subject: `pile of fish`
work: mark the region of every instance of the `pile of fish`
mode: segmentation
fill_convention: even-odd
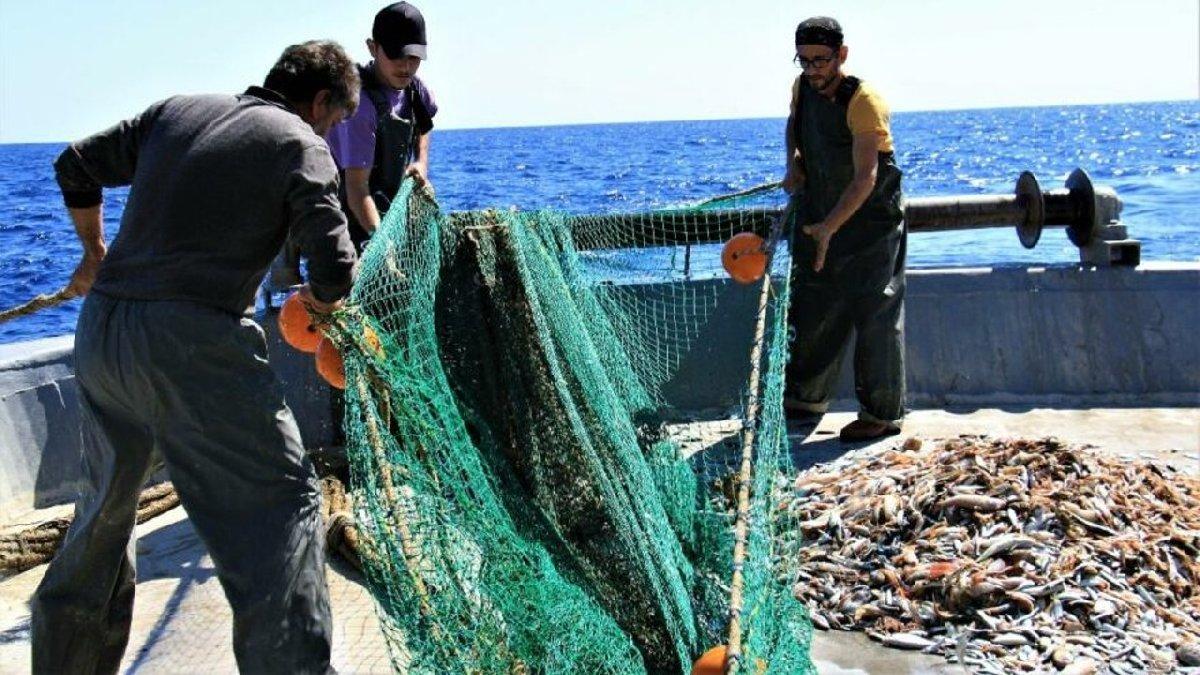
[[[976,672],[1181,672],[1200,664],[1200,478],[1157,463],[1123,462],[1049,439],[1006,441],[966,436],[926,448],[915,438],[901,447],[824,465],[805,472],[780,492],[777,514],[787,520],[782,562],[797,597],[806,602],[816,628],[859,631],[888,646],[939,654]]]

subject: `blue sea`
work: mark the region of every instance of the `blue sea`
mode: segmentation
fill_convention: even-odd
[[[906,196],[1011,193],[1021,170],[1034,171],[1044,189],[1059,188],[1072,168],[1085,167],[1097,184],[1113,187],[1125,203],[1123,221],[1142,243],[1144,261],[1200,261],[1200,101],[898,113],[892,124]],[[637,123],[471,130],[436,130],[433,141],[431,177],[445,210],[516,207],[522,209],[549,208],[578,213],[638,211],[676,206],[780,179],[782,163],[783,119]],[[52,162],[66,143],[0,145],[0,310],[63,287],[78,260],[80,248],[53,179]],[[1012,229],[912,235],[910,242],[910,267],[1076,262],[1079,255],[1062,230],[1047,230],[1035,250],[1022,249]],[[0,326],[0,343],[72,333],[80,300]],[[128,190],[107,190],[105,217],[108,239],[116,233]]]

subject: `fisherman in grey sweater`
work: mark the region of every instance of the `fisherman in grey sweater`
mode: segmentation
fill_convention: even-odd
[[[298,429],[267,359],[263,330],[251,319],[256,290],[279,247],[290,237],[308,259],[308,285],[301,291],[312,308],[331,312],[348,292],[356,259],[337,198],[337,170],[322,135],[357,107],[360,83],[355,65],[335,42],[311,42],[288,47],[260,86],[239,95],[177,96],[153,105],[138,116],[69,146],[55,163],[57,177],[85,254],[69,286],[86,297],[76,331],[75,368],[81,399],[86,484],[73,524],[31,603],[34,673],[116,673],[129,637],[136,570],[132,537],[139,491],[154,466],[163,460],[191,521],[210,552],[232,610],[235,655],[242,673],[330,673],[331,622],[315,470],[303,450]],[[119,233],[108,250],[103,237],[101,187],[132,185]]]

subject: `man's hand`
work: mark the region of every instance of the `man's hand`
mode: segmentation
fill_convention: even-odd
[[[97,255],[85,254],[73,273],[67,288],[73,297],[80,297],[88,294],[95,280],[105,253],[101,251]]]
[[[332,303],[323,302],[316,298],[308,284],[304,284],[297,289],[297,292],[300,296],[302,302],[311,312],[321,314],[329,314],[341,308],[344,304],[344,300],[340,299]]]
[[[405,170],[405,177],[412,177],[417,181],[418,185],[428,185],[427,168],[422,162],[415,162],[408,165]]]
[[[814,272],[820,272],[823,268],[830,241],[833,236],[836,232],[836,228],[832,227],[828,222],[822,222],[816,224],[803,226],[802,230],[806,234],[812,237],[816,243],[816,250],[813,267]]]

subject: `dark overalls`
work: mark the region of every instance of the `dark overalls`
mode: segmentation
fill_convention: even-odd
[[[413,86],[408,87],[403,94],[409,98],[408,118],[401,117],[393,111],[371,66],[360,66],[359,71],[362,82],[362,93],[375,108],[377,114],[376,137],[373,163],[368,184],[369,191],[381,218],[386,214],[403,180],[405,170],[414,156],[416,133],[416,110],[421,101]],[[345,171],[341,170],[339,197],[348,220],[351,238],[358,250],[370,236],[358,221],[348,204]]]
[[[861,407],[860,419],[899,424],[904,414],[905,380],[904,357],[904,311],[906,230],[902,211],[901,174],[890,152],[880,152],[876,183],[868,199],[831,239],[823,271],[817,273],[812,270],[816,249],[814,239],[802,233],[800,225],[820,223],[831,212],[853,178],[852,134],[847,121],[848,104],[861,82],[855,77],[844,77],[834,100],[827,99],[802,80],[792,133],[800,149],[806,176],[805,192],[796,197],[795,220],[792,227],[793,287],[789,318],[794,330],[785,392],[790,407],[823,412],[829,400],[852,329],[856,332],[854,354],[855,391]]]
[[[94,291],[85,299],[76,331],[74,359],[81,400],[83,460],[86,483],[76,506],[76,518],[32,601],[32,671],[36,674],[117,673],[130,634],[136,579],[136,541],[132,536],[139,491],[153,470],[164,462],[191,522],[211,555],[233,614],[233,648],[241,673],[322,674],[330,671],[332,623],[325,573],[324,540],[316,475],[279,382],[269,364],[263,330],[252,320],[191,302],[118,300]]]

